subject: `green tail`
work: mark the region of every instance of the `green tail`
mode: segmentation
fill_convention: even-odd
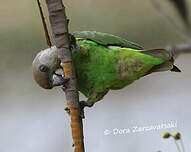
[[[174,61],[173,54],[170,52],[166,50],[162,49],[155,49],[151,50],[143,51],[141,53],[149,55],[154,57],[157,58],[163,59],[165,62],[161,64],[157,65],[156,65],[150,69],[148,73],[146,75],[151,73],[154,72],[167,71],[169,70],[173,72],[181,72],[181,70],[177,67],[174,65]]]

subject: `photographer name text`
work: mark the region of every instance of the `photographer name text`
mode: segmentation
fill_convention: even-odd
[[[154,125],[142,126],[134,126],[127,128],[122,128],[106,129],[104,131],[104,135],[123,135],[133,133],[138,133],[152,131],[156,131],[166,129],[177,128],[177,121],[173,121],[168,123],[163,123]]]

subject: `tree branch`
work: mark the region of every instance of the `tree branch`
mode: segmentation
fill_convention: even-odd
[[[151,2],[155,9],[162,18],[165,19],[166,23],[167,23],[173,28],[175,32],[183,38],[186,42],[181,44],[177,44],[169,45],[166,46],[165,49],[173,53],[175,57],[177,57],[181,54],[186,53],[191,53],[191,40],[190,31],[182,29],[167,13],[168,12],[166,12],[162,9],[158,0],[151,0]]]
[[[182,39],[186,40],[184,41],[189,41],[191,40],[190,33],[187,29],[186,31],[179,26],[174,20],[174,19],[171,18],[161,7],[158,1],[156,0],[151,0],[151,2],[155,9],[158,13],[166,22],[170,27],[172,27],[175,32],[182,37]]]
[[[71,52],[70,48],[70,44],[68,28],[68,21],[66,15],[65,8],[62,2],[62,0],[46,0],[46,2],[48,9],[51,26],[55,42],[58,49],[58,56],[60,59],[62,63],[61,64],[64,70],[64,74],[65,76],[70,78],[70,81],[67,83],[65,91],[67,103],[68,108],[70,109],[71,123],[72,135],[74,143],[74,151],[77,152],[84,152],[83,131],[83,125],[82,120],[80,115],[81,111],[81,109],[79,105],[79,97],[77,88],[77,84],[74,66],[73,65]]]
[[[164,48],[167,50],[171,52],[176,56],[174,57],[178,57],[180,54],[185,53],[191,53],[191,43],[184,43],[180,44],[168,45]]]
[[[42,8],[40,2],[40,0],[37,0],[38,5],[39,9],[42,22],[45,34],[47,45],[51,48],[52,45],[48,31],[48,30],[45,19],[43,13]]]

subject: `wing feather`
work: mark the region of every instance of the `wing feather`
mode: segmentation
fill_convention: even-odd
[[[93,31],[84,31],[80,32],[74,32],[73,34],[76,38],[80,38],[93,41],[99,44],[106,46],[110,46],[110,45],[123,47],[130,48],[140,50],[144,49],[143,48],[143,47],[133,42],[129,41],[128,41],[117,36],[112,35],[110,34],[104,33]]]

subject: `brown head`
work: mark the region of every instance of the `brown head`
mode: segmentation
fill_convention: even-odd
[[[54,74],[56,70],[59,69],[60,65],[60,61],[57,55],[57,49],[56,47],[52,47],[42,51],[37,54],[32,64],[33,73],[35,81],[43,88],[46,89],[51,89],[53,87],[52,82],[52,78],[53,72]]]

